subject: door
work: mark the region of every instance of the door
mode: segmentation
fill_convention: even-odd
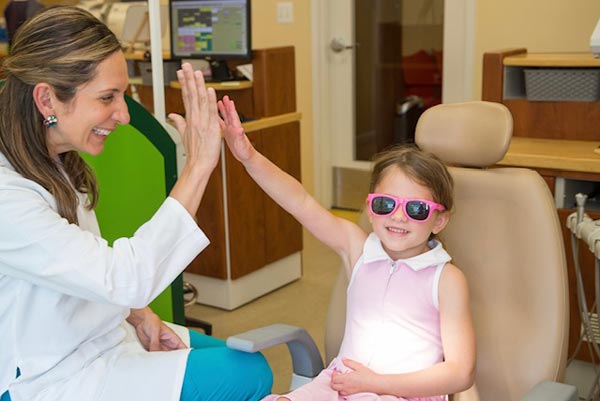
[[[472,35],[474,0],[313,0],[315,79],[313,90],[315,121],[315,170],[315,194],[326,207],[361,209],[367,192],[371,157],[377,152],[395,143],[411,141],[410,128],[419,115],[407,114],[440,102],[464,101],[472,99]],[[405,69],[424,64],[424,69]]]

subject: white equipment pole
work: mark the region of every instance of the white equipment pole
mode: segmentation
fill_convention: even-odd
[[[153,88],[154,114],[155,118],[165,127],[167,126],[166,120],[165,109],[164,81],[163,68],[162,45],[162,31],[160,13],[160,0],[148,0],[150,38],[151,50],[151,57],[152,79]]]

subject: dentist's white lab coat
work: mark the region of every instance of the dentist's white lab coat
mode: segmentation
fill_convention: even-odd
[[[143,308],[172,282],[198,253],[208,245],[208,240],[182,205],[169,197],[150,220],[138,229],[132,238],[118,239],[110,248],[100,236],[95,214],[82,207],[78,209],[79,226],[71,224],[57,214],[55,199],[44,188],[16,173],[4,156],[0,153],[0,395],[9,387],[13,401],[133,401],[138,400],[175,401],[179,399],[188,350],[165,352],[145,352],[132,328],[125,320],[131,308]],[[22,375],[15,380],[17,366]]]

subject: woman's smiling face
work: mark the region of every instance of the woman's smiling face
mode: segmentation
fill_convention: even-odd
[[[47,144],[50,155],[54,158],[58,154],[73,150],[94,155],[101,153],[104,148],[104,142],[109,134],[116,128],[117,124],[128,124],[130,119],[124,95],[128,85],[127,67],[125,58],[121,51],[116,51],[98,65],[94,79],[78,88],[73,100],[63,103],[54,98],[53,101],[54,111],[58,121],[57,125],[47,128]]]

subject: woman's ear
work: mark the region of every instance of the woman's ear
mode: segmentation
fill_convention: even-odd
[[[45,118],[56,113],[53,107],[54,95],[53,91],[50,85],[46,83],[39,83],[34,86],[33,91],[33,99],[40,114]]]
[[[442,212],[438,212],[436,217],[435,215],[435,222],[432,231],[433,234],[437,234],[443,230],[445,228],[449,221],[450,217],[450,212],[448,211],[444,211]]]

